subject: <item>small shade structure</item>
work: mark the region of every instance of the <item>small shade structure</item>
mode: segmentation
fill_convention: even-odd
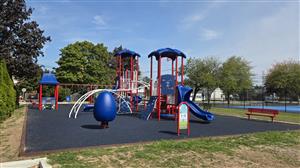
[[[41,112],[42,108],[42,98],[43,86],[45,85],[54,86],[55,90],[54,89],[55,104],[55,108],[57,111],[58,107],[58,98],[59,82],[57,80],[55,75],[51,73],[44,73],[40,81],[39,82],[39,109]]]
[[[153,70],[153,58],[154,56],[157,61],[157,89],[158,87],[156,95],[157,94],[158,97],[157,100],[157,108],[158,106],[157,112],[157,116],[158,120],[160,120],[161,106],[162,99],[161,98],[161,82],[162,82],[161,78],[162,74],[161,75],[162,69],[162,58],[167,58],[172,60],[172,74],[171,74],[175,79],[175,88],[177,87],[178,83],[178,75],[179,71],[178,62],[178,58],[181,57],[181,83],[183,86],[184,82],[184,60],[186,57],[186,55],[182,52],[180,50],[169,48],[161,48],[150,53],[147,57],[151,59],[150,68],[150,96],[152,96],[152,89],[153,83],[152,85],[153,79],[152,80]],[[175,62],[175,67],[174,65]]]

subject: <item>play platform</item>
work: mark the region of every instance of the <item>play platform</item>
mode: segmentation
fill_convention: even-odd
[[[139,118],[135,115],[118,115],[114,121],[109,123],[109,129],[100,129],[100,125],[94,118],[92,112],[83,112],[79,113],[77,119],[69,118],[67,113],[71,110],[71,105],[59,105],[58,111],[48,110],[40,111],[37,109],[28,109],[26,125],[25,139],[23,140],[25,149],[24,154],[28,154],[38,152],[44,152],[52,150],[59,150],[71,148],[75,148],[95,146],[131,143],[136,143],[166,139],[179,139],[188,138],[186,135],[177,136],[176,127],[176,122],[173,120],[162,120],[153,119],[146,121]],[[265,131],[278,130],[291,130],[300,129],[300,125],[296,125],[264,121],[249,120],[236,117],[222,116],[216,115],[214,122],[208,123],[204,122],[197,118],[191,118],[191,132],[189,138],[214,136],[233,135]]]

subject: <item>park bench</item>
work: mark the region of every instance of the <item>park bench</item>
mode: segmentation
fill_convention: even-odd
[[[274,119],[279,113],[279,111],[277,110],[268,109],[252,108],[248,108],[248,112],[245,113],[248,117],[249,120],[251,115],[260,116],[270,117],[272,119],[272,123]]]

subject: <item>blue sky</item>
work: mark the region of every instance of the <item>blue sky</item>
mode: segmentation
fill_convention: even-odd
[[[253,73],[258,74],[255,80],[259,80],[262,71],[266,71],[273,64],[284,60],[293,59],[299,60],[299,1],[211,1],[157,1],[153,0],[145,1],[128,1],[64,0],[27,0],[27,4],[35,9],[32,18],[38,22],[46,35],[50,35],[52,39],[44,48],[45,56],[39,59],[39,63],[49,67],[57,67],[56,61],[59,59],[59,50],[72,42],[86,40],[96,43],[104,43],[110,50],[119,45],[135,51],[142,55],[141,62],[142,72],[147,75],[149,67],[149,60],[146,56],[152,51],[159,48],[170,47],[176,48],[184,52],[190,57],[199,57],[214,56],[224,60],[233,55],[241,56],[250,61],[253,68]]]

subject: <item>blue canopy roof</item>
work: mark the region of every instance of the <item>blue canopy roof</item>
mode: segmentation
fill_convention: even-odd
[[[46,85],[58,85],[59,83],[57,80],[55,75],[51,73],[44,73],[41,80],[40,79],[39,84]]]
[[[115,54],[114,56],[129,57],[139,57],[141,56],[137,53],[133,51],[126,49],[124,49],[120,51]]]
[[[159,49],[150,53],[148,56],[148,58],[154,56],[155,56],[158,61],[159,56],[164,57],[170,58],[170,59],[174,60],[179,56],[184,57],[182,58],[186,58],[186,55],[182,52],[180,50],[169,48],[163,48]]]

